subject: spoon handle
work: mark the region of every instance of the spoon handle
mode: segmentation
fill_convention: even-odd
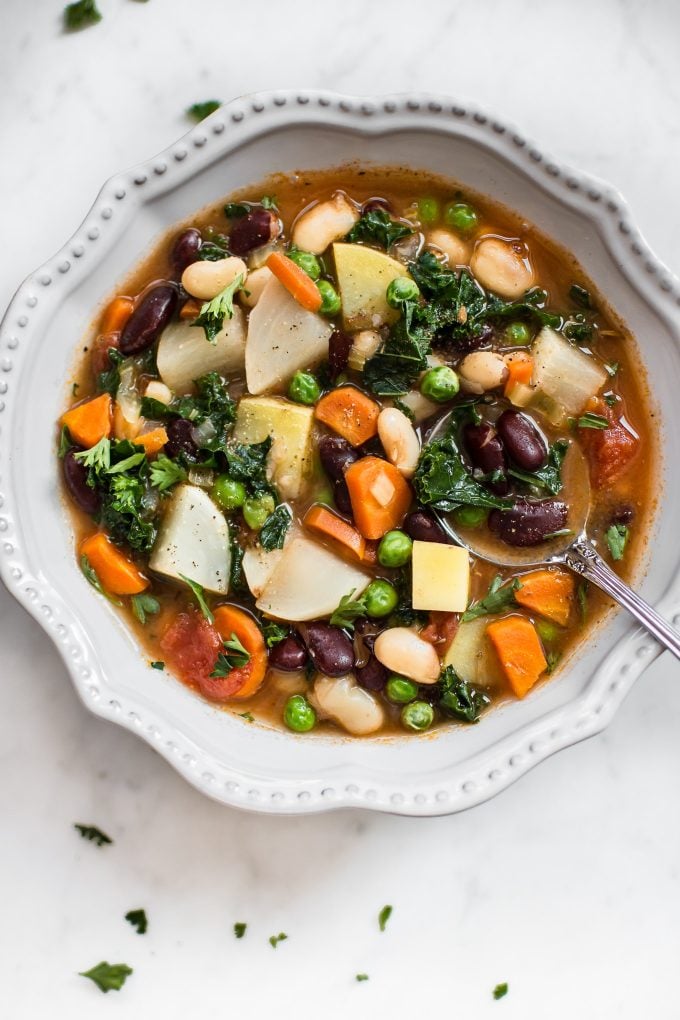
[[[565,553],[565,562],[571,569],[584,579],[592,582],[630,612],[642,626],[646,628],[656,639],[676,656],[680,659],[680,635],[647,603],[616,575],[588,541],[578,540]]]

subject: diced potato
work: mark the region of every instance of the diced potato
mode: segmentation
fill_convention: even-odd
[[[173,392],[184,394],[190,391],[195,380],[212,371],[225,375],[242,369],[244,363],[246,333],[244,312],[240,307],[235,306],[233,318],[226,319],[213,344],[207,340],[203,328],[192,325],[189,321],[172,322],[162,333],[157,350],[157,367],[162,380]]]
[[[173,580],[182,581],[182,575],[199,584],[208,591],[223,594],[228,593],[231,561],[228,524],[225,517],[208,495],[199,487],[186,484],[177,487],[170,498],[149,562],[151,569]]]
[[[257,608],[272,617],[293,621],[305,621],[329,616],[334,612],[343,596],[353,590],[357,599],[368,585],[370,578],[365,572],[309,538],[299,537],[288,542],[278,563],[257,602]]]
[[[332,330],[328,321],[302,307],[274,276],[267,282],[250,314],[245,355],[247,388],[252,395],[283,388],[296,371],[314,367],[328,356],[328,343]]]
[[[461,547],[442,543],[415,541],[413,545],[412,564],[412,602],[415,610],[435,610],[447,612],[463,612],[467,607],[469,599],[470,569],[468,551]]]
[[[503,686],[505,681],[503,672],[494,649],[486,633],[486,628],[489,621],[488,617],[481,617],[477,619],[461,623],[445,656],[444,665],[453,667],[458,675],[475,686]]]
[[[256,598],[260,596],[266,584],[277,565],[283,554],[283,549],[266,550],[259,546],[252,546],[245,550],[242,562],[242,566],[246,581],[251,592]]]
[[[408,277],[408,272],[402,264],[381,252],[366,246],[344,243],[335,243],[333,249],[337,280],[342,301],[343,320],[345,328],[349,330],[372,329],[397,321],[400,313],[387,304],[386,291],[389,284],[397,277]]]
[[[314,417],[313,408],[295,404],[283,398],[273,397],[243,397],[239,404],[233,435],[238,442],[249,444],[262,442],[270,435],[274,441],[268,457],[267,474],[282,499],[296,499],[300,494],[305,481],[312,469],[312,429]]]

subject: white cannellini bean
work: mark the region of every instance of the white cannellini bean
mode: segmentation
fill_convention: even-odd
[[[255,307],[266,285],[273,275],[267,266],[262,267],[250,272],[247,278],[247,285],[246,289],[240,292],[239,296],[242,303],[250,308]]]
[[[396,627],[385,630],[377,637],[374,647],[374,655],[390,671],[403,675],[423,684],[434,684],[440,675],[440,662],[434,647],[409,628],[403,627]]]
[[[145,392],[145,396],[155,400],[167,406],[173,401],[173,394],[169,387],[164,383],[158,380],[151,380],[147,385]]]
[[[529,260],[528,251],[517,242],[513,243],[494,237],[488,237],[481,240],[477,245],[470,261],[470,268],[473,274],[485,288],[507,299],[517,299],[534,284],[534,273]]]
[[[384,722],[384,710],[376,698],[366,690],[358,686],[352,673],[335,679],[319,673],[314,682],[312,697],[310,699],[321,715],[333,719],[351,734],[359,736],[368,735],[380,729]]]
[[[294,225],[292,237],[293,242],[298,248],[319,255],[333,242],[342,238],[348,233],[359,218],[359,213],[343,194],[338,192],[329,200],[320,203],[301,215]]]
[[[458,366],[457,370],[462,388],[469,392],[478,394],[498,388],[504,384],[508,376],[508,369],[503,357],[491,351],[479,351],[468,354]]]
[[[420,443],[411,423],[406,415],[397,408],[384,408],[380,413],[378,419],[378,434],[388,459],[400,472],[406,478],[412,477],[416,469],[420,452]]]
[[[382,343],[382,335],[376,330],[367,329],[356,333],[353,337],[353,341],[348,358],[348,366],[355,371],[362,371],[366,361],[373,357]]]
[[[449,266],[461,266],[469,264],[470,256],[470,246],[457,235],[450,231],[438,228],[429,232],[427,236],[428,243],[437,247],[448,257]]]
[[[204,301],[213,299],[239,276],[243,276],[243,282],[245,282],[248,272],[245,262],[241,259],[233,256],[215,261],[197,261],[189,265],[183,272],[181,281],[184,288],[193,297]]]

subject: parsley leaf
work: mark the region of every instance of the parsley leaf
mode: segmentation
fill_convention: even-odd
[[[266,520],[259,533],[259,540],[263,549],[267,551],[283,548],[285,537],[292,520],[291,510],[284,504],[279,504]]]
[[[290,626],[273,621],[266,621],[263,626],[263,633],[267,647],[270,648],[284,640],[290,634]]]
[[[629,538],[629,527],[620,523],[614,523],[609,527],[605,533],[605,539],[613,560],[620,561],[623,557],[626,545]]]
[[[208,623],[214,624],[214,616],[205,599],[204,589],[199,583],[194,581],[180,573],[179,577],[188,585],[196,599],[201,613]]]
[[[149,663],[152,668],[159,670],[165,670],[165,663],[162,661],[153,661]]]
[[[239,717],[244,718],[247,722],[252,723],[255,721],[255,717],[253,716],[251,712],[247,711],[242,713],[238,713]]]
[[[570,288],[569,295],[574,304],[583,309],[588,310],[593,307],[590,293],[587,289],[577,284],[573,284]]]
[[[588,582],[585,580],[581,580],[577,587],[577,600],[582,624],[585,624],[587,618],[588,608],[587,602],[588,588]]]
[[[159,613],[160,609],[160,604],[158,600],[149,594],[143,593],[131,596],[131,607],[134,615],[143,626],[145,624],[147,615],[155,615]]]
[[[102,846],[106,844],[112,844],[113,840],[107,835],[95,826],[75,823],[74,827],[80,834],[82,838],[95,842],[97,846]]]
[[[137,909],[126,912],[125,919],[134,927],[136,927],[138,934],[145,934],[148,928],[148,920],[144,909]]]
[[[162,492],[166,491],[174,485],[181,481],[185,480],[187,476],[186,470],[177,462],[170,459],[165,454],[161,454],[150,464],[150,476],[151,484]]]
[[[246,932],[247,928],[247,923],[243,922],[235,922],[233,927],[235,938],[239,939],[243,938]]]
[[[64,24],[67,31],[75,31],[92,26],[102,20],[102,16],[97,8],[95,0],[77,0],[77,2],[68,4],[64,9]]]
[[[562,489],[561,467],[569,447],[569,441],[561,439],[553,443],[550,447],[546,464],[534,472],[526,472],[512,467],[508,469],[508,473],[512,476],[531,485],[536,485],[547,490],[553,495],[557,495]]]
[[[84,467],[93,468],[98,472],[103,471],[109,471],[111,460],[111,441],[104,436],[96,445],[88,449],[75,454],[75,459],[81,462]]]
[[[521,586],[519,579],[515,578],[508,584],[503,584],[501,575],[497,575],[493,580],[485,597],[469,607],[461,616],[461,622],[467,622],[483,616],[498,613],[515,604],[515,593]]]
[[[201,121],[221,107],[222,102],[214,99],[192,104],[186,111],[187,116],[197,122]]]
[[[216,339],[223,326],[225,318],[232,319],[234,312],[233,298],[235,294],[243,288],[244,278],[242,273],[229,284],[213,299],[202,304],[199,316],[193,321],[192,326],[202,326],[207,340],[212,344],[216,344]]]
[[[369,980],[369,978],[368,974],[364,973],[360,973],[356,974],[355,979],[357,982],[361,982]]]
[[[429,443],[422,449],[413,482],[416,495],[420,503],[447,512],[464,505],[503,509],[512,506],[512,500],[504,499],[494,495],[474,479],[464,464],[453,435],[453,431],[450,427],[443,437]]]
[[[250,211],[251,207],[249,203],[241,202],[229,202],[224,207],[224,213],[227,219],[238,219],[247,215]]]
[[[260,200],[260,204],[264,209],[269,210],[277,210],[277,204],[275,196],[264,195]]]
[[[80,564],[81,570],[87,580],[92,587],[114,605],[121,607],[123,603],[117,598],[107,592],[102,585],[96,572],[92,566],[87,555],[83,554],[80,558]]]
[[[546,652],[547,670],[548,674],[553,672],[561,658],[561,653],[554,649],[550,649]]]
[[[390,918],[394,908],[390,905],[385,905],[381,910],[378,916],[379,929],[382,933],[385,931],[387,923]]]
[[[494,1000],[498,1000],[504,997],[508,992],[508,987],[509,987],[507,982],[503,982],[496,985],[493,991],[493,996]]]
[[[58,450],[58,455],[59,459],[63,459],[68,451],[70,450],[73,445],[68,428],[65,424],[60,431]]]
[[[132,974],[133,970],[125,964],[110,964],[106,961],[102,961],[88,971],[84,972],[79,972],[80,976],[84,976],[93,981],[102,992],[106,993],[111,990],[120,990],[124,984],[128,976]]]
[[[365,599],[352,600],[355,588],[349,594],[342,597],[338,606],[334,611],[330,618],[330,624],[350,631],[354,630],[354,622],[357,618],[366,616],[366,608]]]
[[[482,710],[490,703],[490,699],[487,695],[473,687],[466,681],[461,679],[452,666],[446,666],[442,672],[438,683],[441,693],[441,697],[438,704],[445,711],[456,718],[471,723],[476,723]]]
[[[269,942],[272,948],[276,949],[279,942],[286,940],[288,937],[286,933],[281,932],[277,935],[273,935],[269,937]]]
[[[140,465],[145,459],[146,455],[144,451],[133,454],[112,466],[107,469],[107,474],[116,474],[125,472]]]
[[[604,367],[611,378],[615,377],[619,371],[620,365],[618,362],[614,362],[610,363],[605,363]]]
[[[346,241],[350,243],[362,242],[377,245],[387,249],[398,240],[413,233],[412,228],[391,218],[386,210],[378,208],[367,211],[354,225],[346,237]]]
[[[610,423],[606,417],[591,412],[587,412],[576,420],[578,428],[600,429],[602,430],[610,428]]]
[[[224,642],[224,647],[227,651],[218,653],[216,665],[210,675],[211,677],[220,678],[226,677],[235,669],[240,669],[247,665],[251,658],[250,654],[244,647],[235,633],[232,633],[230,639]]]

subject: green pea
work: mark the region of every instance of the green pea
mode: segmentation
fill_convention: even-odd
[[[365,592],[363,598],[367,615],[374,618],[382,618],[390,615],[398,604],[398,595],[396,590],[390,582],[382,579],[378,579],[371,582]]]
[[[536,620],[535,625],[536,629],[540,637],[543,642],[550,643],[556,640],[562,632],[560,628],[555,624],[546,620]]]
[[[446,224],[450,226],[462,236],[467,236],[471,234],[476,230],[479,221],[477,212],[471,205],[465,202],[451,202],[446,207],[444,217]]]
[[[526,323],[519,321],[514,321],[507,326],[505,330],[505,336],[509,343],[515,346],[525,346],[530,344],[532,340],[532,335],[531,331]]]
[[[440,206],[438,200],[432,197],[422,197],[417,204],[417,217],[420,223],[424,225],[431,225],[438,221],[440,214]]]
[[[418,300],[420,293],[418,286],[410,277],[397,277],[388,284],[386,292],[386,299],[388,304],[394,308],[400,308],[404,302]]]
[[[283,717],[285,725],[294,732],[308,732],[315,726],[317,719],[316,713],[314,709],[302,694],[295,694],[288,698],[285,705]]]
[[[475,528],[480,527],[488,519],[488,510],[481,507],[469,506],[464,506],[456,508],[453,513],[454,522],[461,526]]]
[[[405,727],[419,732],[427,730],[431,725],[434,719],[434,712],[432,706],[426,702],[422,701],[414,701],[404,706],[401,713],[401,722]]]
[[[246,490],[244,485],[226,474],[222,474],[216,478],[211,492],[211,496],[219,505],[223,510],[232,510],[243,506],[246,496]]]
[[[412,552],[412,540],[406,533],[400,530],[393,530],[386,533],[382,539],[378,548],[378,561],[383,567],[394,568],[403,566],[410,560]]]
[[[341,299],[334,287],[328,280],[318,280],[316,285],[320,292],[322,297],[322,303],[319,310],[320,314],[329,317],[335,316],[340,312],[341,306]]]
[[[413,681],[397,674],[392,674],[388,679],[386,684],[385,691],[389,700],[398,704],[406,704],[415,700],[418,695],[418,685]]]
[[[259,531],[262,527],[267,519],[275,509],[275,502],[272,496],[268,494],[246,498],[243,505],[243,515],[245,522],[252,530]]]
[[[321,388],[315,376],[309,372],[297,371],[292,378],[288,390],[288,395],[290,399],[298,403],[306,405],[312,405],[318,400],[321,395]]]
[[[444,403],[453,399],[459,391],[459,379],[454,370],[447,366],[441,365],[427,370],[420,383],[420,390],[423,396],[437,403]]]
[[[321,275],[321,266],[319,260],[313,253],[293,248],[287,252],[288,257],[306,273],[312,280],[317,281]]]

